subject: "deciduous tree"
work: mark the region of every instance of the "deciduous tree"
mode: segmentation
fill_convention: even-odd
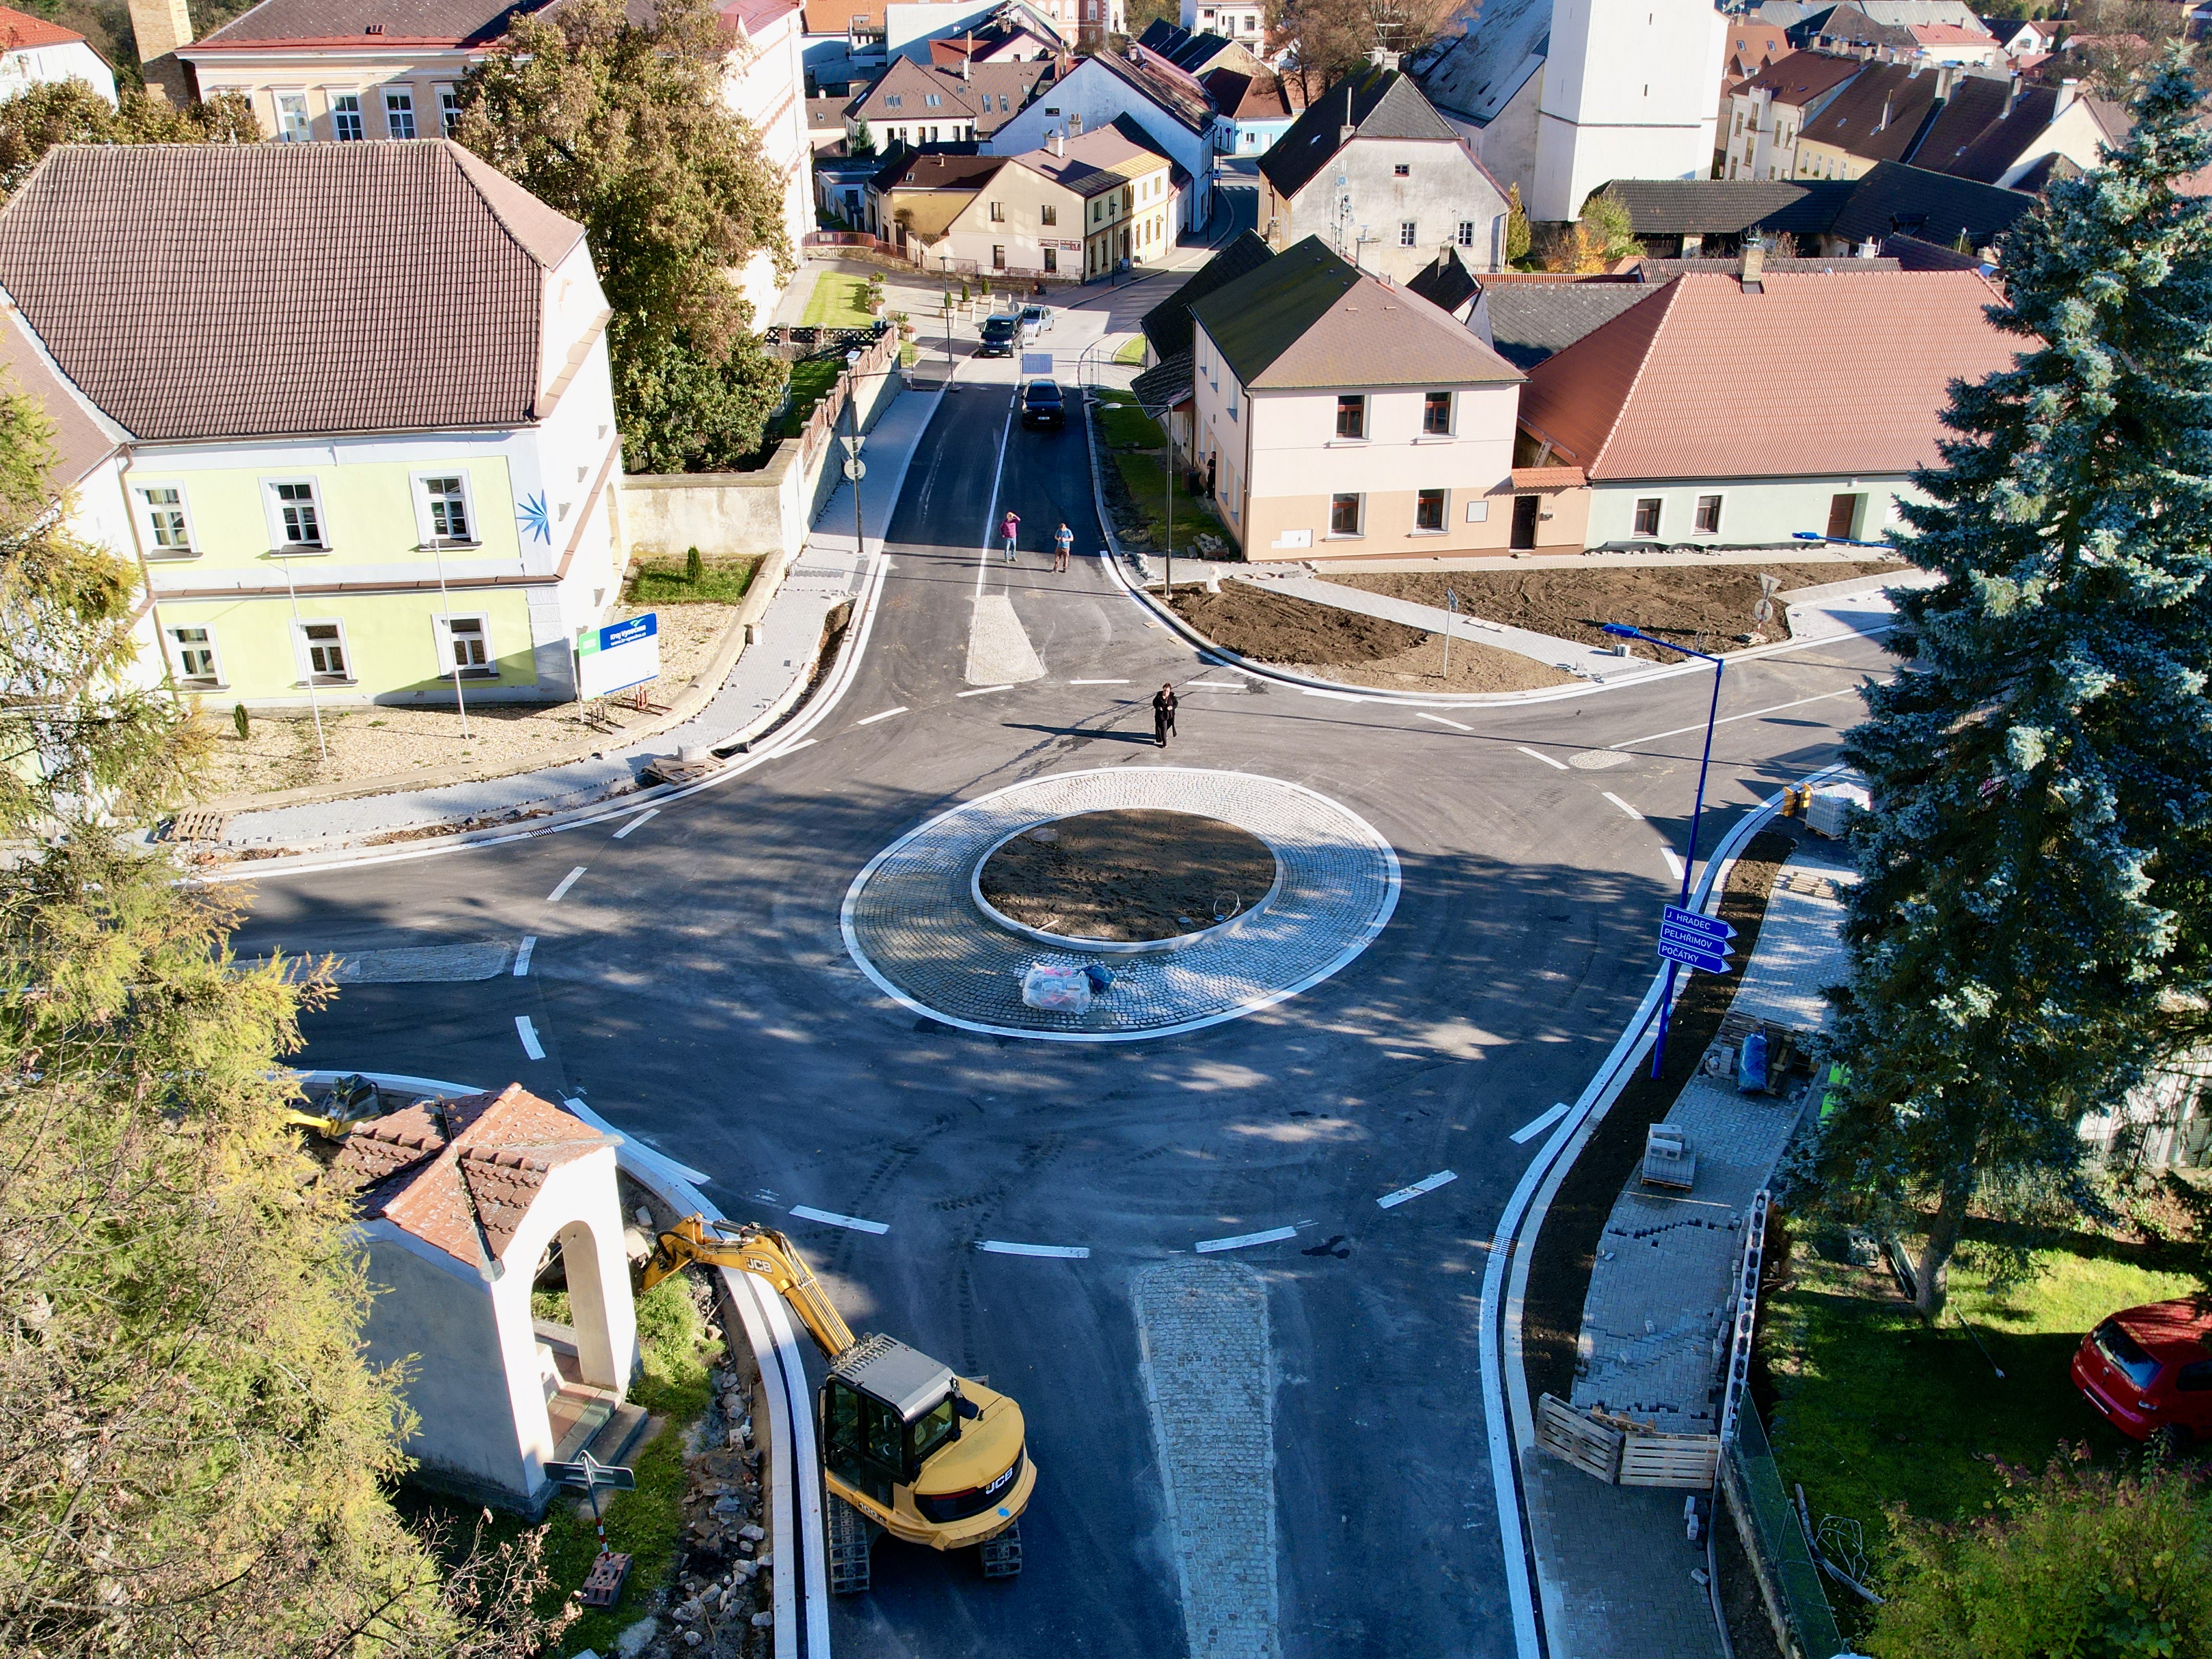
[[[48,150],[60,144],[256,143],[263,135],[248,101],[240,94],[225,94],[182,109],[139,91],[125,89],[114,106],[82,82],[73,80],[33,86],[0,104],[0,196],[11,195]]]

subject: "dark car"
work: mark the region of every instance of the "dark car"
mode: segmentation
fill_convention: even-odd
[[[1030,381],[1024,391],[1022,419],[1024,427],[1048,427],[1057,428],[1064,427],[1064,400],[1061,390],[1054,380],[1046,379]]]
[[[977,355],[982,356],[1012,356],[1018,334],[1019,323],[1017,316],[1011,314],[994,314],[985,319],[981,327],[981,342]]]
[[[2109,1316],[2085,1336],[2071,1363],[2071,1379],[2093,1405],[2127,1437],[2149,1443],[2168,1455],[2197,1439],[2212,1439],[2212,1304],[2192,1297],[2124,1310]]]

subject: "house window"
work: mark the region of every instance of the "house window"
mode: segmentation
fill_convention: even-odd
[[[315,486],[311,481],[274,483],[270,487],[276,541],[280,549],[321,549],[326,547]]]
[[[1477,227],[1474,221],[1461,221],[1458,226],[1456,240],[1462,248],[1473,248]]]
[[[1719,495],[1705,495],[1697,496],[1693,518],[1694,532],[1698,534],[1713,535],[1720,533],[1722,498]]]
[[[1047,204],[1042,206],[1040,211],[1042,224],[1057,226],[1057,205]]]
[[[1394,171],[1395,176],[1401,178],[1408,177],[1410,170],[1409,165],[1401,163],[1395,165]]]
[[[1431,391],[1425,393],[1422,430],[1425,435],[1448,435],[1451,433],[1452,393],[1448,391]]]
[[[307,142],[313,137],[305,93],[282,94],[274,94],[278,119],[280,142]]]
[[[895,94],[885,95],[884,105],[886,108],[896,109],[902,107],[902,95]]]
[[[296,623],[301,654],[305,671],[318,684],[343,684],[351,682],[343,623],[334,619]]]
[[[1656,538],[1660,532],[1662,498],[1638,498],[1634,507],[1633,533],[1639,538]]]
[[[1417,494],[1415,529],[1417,532],[1440,532],[1445,528],[1446,492],[1443,489],[1422,489]]]
[[[988,218],[993,222],[1004,222],[1005,217],[1003,204],[997,201],[991,201],[988,205]]]
[[[334,137],[341,141],[360,141],[366,137],[360,98],[357,94],[340,94],[331,96],[331,118]]]
[[[452,616],[436,619],[446,647],[447,661],[441,672],[449,675],[457,670],[465,677],[496,678],[497,667],[489,648],[488,615]]]
[[[1042,250],[1043,270],[1046,274],[1054,274],[1058,271],[1057,259],[1058,249],[1047,247]]]
[[[218,687],[223,683],[211,630],[204,627],[172,627],[167,630],[179,680],[188,685],[204,688]]]
[[[457,88],[449,86],[437,88],[442,135],[447,137],[453,137],[458,126],[461,114],[461,107]]]
[[[426,528],[429,539],[441,545],[473,544],[476,540],[465,477],[459,475],[437,475],[418,479],[426,510]]]
[[[1005,245],[993,245],[993,269],[1003,271],[1006,267],[1006,252]]]
[[[1334,536],[1358,536],[1360,532],[1362,496],[1357,494],[1336,494],[1332,496],[1330,523],[1330,534]]]
[[[417,136],[410,91],[387,90],[384,95],[387,135],[393,139],[413,139]]]
[[[926,107],[932,108],[942,107],[942,99],[940,94],[933,93],[925,95],[924,103]]]
[[[1338,437],[1348,439],[1364,439],[1366,398],[1360,394],[1342,394],[1337,399],[1336,432]]]
[[[141,487],[138,491],[149,537],[149,552],[155,556],[190,556],[193,551],[191,528],[181,488],[174,485]]]
[[[1007,94],[1000,93],[998,96],[998,108],[1000,113],[1006,113],[1010,108]]]
[[[1401,246],[1407,247],[1417,246],[1417,222],[1407,221],[1401,223]]]

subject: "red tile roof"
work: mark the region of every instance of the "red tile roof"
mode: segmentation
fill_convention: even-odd
[[[1763,293],[1747,294],[1734,276],[1689,275],[1532,368],[1520,403],[1522,423],[1595,480],[1894,474],[1935,461],[1948,383],[2008,368],[2026,343],[1996,331],[1983,313],[1999,296],[1975,271],[1765,275]]]
[[[552,1170],[615,1143],[568,1113],[513,1084],[499,1093],[422,1103],[364,1124],[349,1133],[333,1165],[339,1178],[353,1182],[363,1217],[383,1219],[473,1267],[501,1260]]]
[[[3,6],[0,6],[0,51],[11,51],[85,41],[84,35],[59,24]]]
[[[1922,45],[1960,45],[1995,46],[1994,38],[1985,30],[1950,23],[1907,25],[1913,38]]]

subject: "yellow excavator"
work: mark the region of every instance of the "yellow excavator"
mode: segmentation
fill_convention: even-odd
[[[829,1361],[830,1372],[817,1395],[817,1439],[823,1462],[830,1589],[841,1595],[868,1589],[872,1545],[883,1533],[943,1552],[976,1546],[985,1577],[1012,1577],[1022,1569],[1019,1519],[1035,1491],[1036,1470],[1026,1452],[1024,1418],[1018,1403],[886,1334],[856,1338],[788,1237],[775,1230],[692,1216],[661,1232],[642,1272],[641,1291],[693,1263],[745,1272],[767,1280],[783,1297]]]

